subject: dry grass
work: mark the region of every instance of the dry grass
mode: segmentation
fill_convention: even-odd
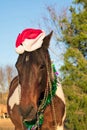
[[[14,126],[11,121],[10,119],[0,119],[0,130],[14,130]]]

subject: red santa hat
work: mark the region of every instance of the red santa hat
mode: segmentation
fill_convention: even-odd
[[[16,52],[19,54],[25,53],[23,52],[26,51],[30,52],[35,50],[41,47],[43,42],[43,40],[45,36],[45,32],[43,30],[37,29],[24,29],[26,30],[22,30],[24,31],[18,35],[16,42]]]

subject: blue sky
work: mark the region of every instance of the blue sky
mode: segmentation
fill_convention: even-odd
[[[61,11],[64,8],[70,6],[72,0],[13,0],[0,0],[0,66],[4,66],[9,64],[14,65],[15,65],[16,59],[17,61],[18,54],[16,54],[15,49],[15,43],[17,36],[23,29],[28,28],[38,28],[38,24],[40,23],[43,16],[47,13],[46,8],[47,5],[55,5],[56,3],[57,10]],[[40,28],[44,30],[45,30],[45,27]]]

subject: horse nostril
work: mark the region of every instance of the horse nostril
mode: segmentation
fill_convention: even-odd
[[[23,120],[30,121],[36,118],[36,115],[37,111],[33,105],[31,105],[26,109],[23,108],[22,110],[21,106],[19,110],[21,114],[23,116]]]

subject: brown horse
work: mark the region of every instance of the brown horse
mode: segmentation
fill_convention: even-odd
[[[8,98],[7,103],[8,112],[11,119],[15,127],[15,130],[58,130],[62,130],[64,129],[65,109],[65,103],[63,99],[60,95],[61,95],[60,92],[61,90],[62,94],[63,94],[61,86],[59,84],[56,94],[50,98],[51,102],[47,104],[46,100],[47,100],[46,96],[48,96],[50,91],[52,93],[51,87],[55,76],[54,77],[54,72],[52,72],[51,60],[50,57],[48,49],[50,41],[52,34],[52,32],[44,38],[42,47],[34,51],[30,52],[26,52],[26,51],[22,54],[20,54],[17,61],[16,66],[18,72],[18,76],[15,77],[12,81],[10,85]],[[32,124],[36,124],[33,127],[29,127],[30,124],[32,126]],[[37,121],[42,121],[42,123],[40,122]],[[59,97],[58,94],[58,92],[59,93]],[[58,90],[59,89],[60,89],[59,91]]]

